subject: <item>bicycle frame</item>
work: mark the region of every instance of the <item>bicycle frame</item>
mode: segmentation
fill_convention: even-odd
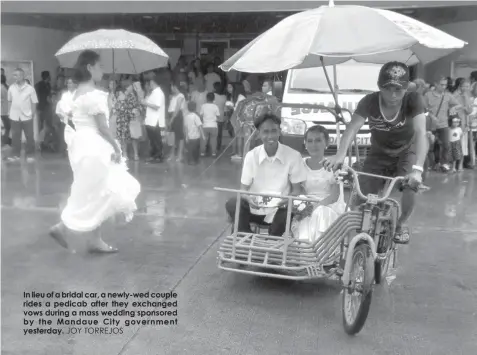
[[[366,241],[370,246],[374,260],[384,260],[388,258],[393,249],[389,249],[386,253],[378,253],[377,250],[381,236],[379,232],[384,221],[392,219],[392,215],[385,215],[384,211],[387,207],[390,212],[394,207],[396,210],[396,217],[400,215],[400,204],[395,200],[389,197],[396,183],[405,179],[404,177],[396,177],[392,178],[363,172],[357,172],[349,168],[348,169],[352,174],[354,182],[353,192],[356,191],[357,195],[366,202],[361,205],[362,211],[362,220],[360,234],[356,237],[361,236],[357,241]],[[358,177],[360,175],[367,176],[387,180],[387,182],[383,190],[385,191],[384,196],[380,198],[376,195],[371,194],[364,196],[360,188]],[[348,263],[353,254],[356,243],[354,243],[347,253],[343,281],[345,285],[349,282],[349,271],[346,267],[350,267]]]

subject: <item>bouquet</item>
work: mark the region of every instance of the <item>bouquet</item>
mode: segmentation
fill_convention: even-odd
[[[315,207],[316,204],[312,202],[308,201],[293,200],[293,208],[292,212],[294,215],[294,221],[298,222],[306,218],[311,216],[316,206]],[[298,197],[303,197],[305,198],[307,196],[300,196]]]

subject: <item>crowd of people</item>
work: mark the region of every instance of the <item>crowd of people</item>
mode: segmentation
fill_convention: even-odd
[[[429,150],[426,169],[453,173],[461,171],[465,168],[473,169],[475,165],[475,155],[477,151],[477,71],[473,71],[469,78],[458,77],[455,81],[451,78],[442,77],[436,83],[431,85],[420,79],[415,80],[408,90],[420,93],[427,113],[427,135],[429,143]]]
[[[266,80],[252,88],[250,76],[241,82],[229,82],[215,64],[209,63],[202,72],[202,63],[196,59],[188,66],[181,57],[175,69],[166,68],[141,74],[103,77],[98,53],[86,51],[80,55],[73,76],[56,81],[56,86],[52,88],[50,72],[43,72],[41,81],[33,87],[25,81],[24,71],[16,69],[13,74],[14,83],[9,87],[2,72],[2,123],[5,129],[1,144],[12,145],[11,161],[20,160],[21,134],[25,133],[27,162],[34,158],[33,116],[38,115],[43,148],[54,146],[66,150],[75,176],[70,197],[62,215],[62,221],[51,229],[51,236],[67,248],[63,235],[68,231],[95,231],[91,242],[92,250],[111,253],[117,250],[102,242],[100,230],[103,221],[120,211],[130,216],[135,209],[135,199],[140,190],[139,183],[128,172],[125,163],[131,145],[134,160],[139,160],[139,142],[148,139],[150,149],[149,162],[162,162],[166,158],[164,144],[170,147],[168,161],[197,164],[208,148],[214,157],[221,151],[223,130],[227,130],[231,137],[241,135],[239,124],[231,119],[238,104],[261,89],[264,94],[271,95],[271,83]],[[296,195],[303,182],[314,195],[322,196],[331,210],[320,209],[308,220],[294,224],[294,234],[319,234],[343,211],[336,186],[330,186],[334,178],[325,170],[334,170],[343,162],[352,139],[367,121],[372,131],[372,146],[363,166],[363,171],[380,175],[402,175],[407,177],[409,185],[403,185],[402,214],[397,223],[395,241],[404,244],[409,243],[410,233],[406,223],[414,208],[415,195],[429,168],[451,173],[474,167],[476,146],[472,137],[477,127],[477,71],[468,78],[442,78],[432,86],[419,79],[411,83],[409,69],[404,63],[390,62],[382,67],[378,80],[379,91],[365,96],[360,102],[342,138],[342,142],[336,155],[325,159],[324,154],[329,142],[327,131],[320,125],[308,130],[305,136],[306,148],[312,157],[303,161],[300,153],[279,143],[281,118],[270,113],[254,119],[255,127],[264,144],[253,149],[246,155],[242,172],[242,189],[258,192],[278,192]],[[272,235],[282,235],[284,209],[274,207],[259,216],[270,225]],[[249,231],[252,209],[249,201],[241,201],[240,231]],[[381,186],[371,180],[362,181],[360,177],[362,193],[372,193]],[[227,202],[227,213],[234,220],[236,200]],[[91,200],[97,200],[98,205],[91,204]],[[5,110],[5,100],[10,111]]]
[[[223,138],[226,133],[232,138],[237,136],[233,150],[232,159],[241,159],[245,134],[241,130],[233,113],[241,101],[259,91],[271,94],[271,82],[255,75],[249,75],[241,81],[231,82],[228,76],[218,68],[220,59],[205,63],[198,58],[188,63],[182,55],[174,68],[163,68],[137,75],[109,75],[102,79],[102,88],[107,91],[110,114],[110,128],[121,145],[124,159],[140,160],[141,143],[147,140],[150,153],[146,160],[150,162],[175,161],[197,164],[200,156],[210,154],[214,157],[224,149]],[[418,78],[410,85],[408,90],[418,92],[422,97],[427,113],[427,133],[430,147],[425,170],[457,172],[467,168],[473,168],[475,161],[477,121],[477,72],[473,71],[470,78],[442,78],[432,85]],[[9,87],[2,68],[2,123],[3,127],[2,144],[13,146],[8,161],[19,161],[22,131],[25,136],[27,161],[33,161],[35,148],[34,129],[31,118],[38,113],[40,149],[66,153],[64,134],[65,121],[61,116],[61,101],[70,101],[77,86],[74,78],[59,70],[54,85],[48,70],[41,73],[42,80],[33,87],[27,82],[21,69],[13,73],[14,84]],[[9,111],[9,101],[13,104]]]
[[[174,68],[163,68],[136,75],[106,75],[101,82],[102,89],[107,92],[110,115],[109,127],[120,144],[125,159],[140,160],[142,142],[148,141],[150,153],[146,160],[151,163],[167,160],[197,164],[200,156],[210,154],[214,157],[224,149],[223,138],[226,133],[232,138],[237,136],[233,150],[232,159],[241,159],[243,143],[243,135],[233,113],[240,101],[257,92],[262,91],[271,94],[271,85],[266,79],[261,86],[261,78],[252,74],[239,81],[233,81],[222,71],[218,67],[220,59],[205,63],[198,58],[188,64],[182,55]],[[33,160],[35,145],[32,121],[18,129],[14,123],[10,135],[11,122],[16,120],[8,110],[8,101],[12,102],[13,112],[20,105],[29,105],[29,109],[18,109],[28,113],[21,121],[26,121],[37,114],[39,133],[38,140],[40,150],[67,153],[64,135],[65,125],[69,123],[64,118],[61,107],[72,100],[78,84],[72,76],[67,76],[63,69],[58,71],[56,80],[53,86],[51,75],[47,70],[41,73],[42,80],[33,87],[25,81],[23,70],[19,69],[13,73],[13,84],[8,88],[4,74],[2,74],[2,123],[5,129],[1,144],[14,145],[11,154],[7,159],[12,162],[20,160],[21,132],[22,128],[27,142],[27,161]],[[17,104],[15,95],[11,96],[19,88],[27,88],[30,96],[28,102]]]

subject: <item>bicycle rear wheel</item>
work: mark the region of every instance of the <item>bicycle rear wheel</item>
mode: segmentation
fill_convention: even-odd
[[[372,298],[372,289],[374,270],[374,261],[370,246],[367,244],[361,244],[356,246],[353,252],[352,263],[349,278],[349,284],[345,286],[343,291],[342,306],[343,324],[346,334],[353,335],[361,331],[364,325],[368,315]]]

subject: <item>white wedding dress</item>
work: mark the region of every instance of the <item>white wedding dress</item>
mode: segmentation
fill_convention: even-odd
[[[71,113],[75,129],[67,124],[65,130],[65,138],[68,148],[68,154],[74,178],[67,204],[62,213],[61,218],[66,227],[73,231],[82,232],[92,231],[99,227],[104,221],[117,214],[124,213],[127,221],[131,220],[136,209],[135,201],[140,191],[140,184],[133,176],[128,173],[128,168],[124,161],[119,164],[113,162],[111,158],[114,151],[113,147],[100,135],[94,116],[103,113],[109,126],[108,94],[96,89],[76,98],[68,103],[61,103],[61,110],[67,113]]]
[[[318,239],[339,216],[345,212],[346,205],[344,201],[343,191],[340,191],[340,196],[336,202],[327,206],[320,205],[313,210],[311,216],[305,218],[292,226],[292,233],[295,238],[304,241],[313,242]],[[337,184],[334,173],[324,169],[312,170],[306,163],[306,158],[304,162],[307,169],[307,180],[303,183],[307,196],[318,200],[322,200],[326,198],[331,194],[333,186]]]

